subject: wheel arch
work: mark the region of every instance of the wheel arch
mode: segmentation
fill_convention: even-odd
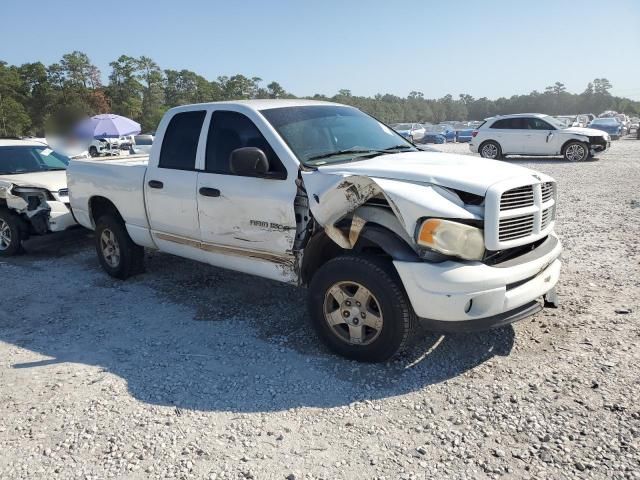
[[[573,142],[578,142],[583,143],[588,146],[589,148],[590,144],[588,137],[572,137],[568,139],[562,144],[560,152],[563,156],[564,154],[566,149],[569,144]]]
[[[95,196],[90,198],[88,204],[89,210],[89,214],[93,227],[95,228],[97,220],[104,215],[111,214],[124,223],[124,221],[118,209],[112,201],[105,197],[101,196]]]
[[[408,243],[400,236],[390,229],[380,224],[373,222],[367,222],[360,232],[357,240],[352,249],[346,249],[341,247],[332,240],[326,232],[322,229],[312,236],[304,249],[300,271],[302,285],[308,285],[316,272],[328,261],[340,255],[351,253],[360,253],[379,256],[402,261],[420,261],[420,257]]]

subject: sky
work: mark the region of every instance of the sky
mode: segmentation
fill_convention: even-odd
[[[12,64],[41,61],[47,65],[58,61],[64,53],[79,50],[85,52],[107,77],[110,62],[122,54],[151,57],[163,68],[192,70],[211,80],[223,75],[241,74],[278,82],[287,90],[301,97],[318,93],[333,95],[340,89],[350,89],[355,96],[388,93],[405,96],[414,89],[431,98],[464,93],[492,98],[539,91],[559,80],[572,92],[582,92],[591,79],[605,77],[613,83],[613,94],[640,100],[640,0],[474,0],[409,0],[401,1],[379,0],[242,0],[238,1],[196,0],[148,0],[96,2],[73,0],[0,0],[0,59]]]

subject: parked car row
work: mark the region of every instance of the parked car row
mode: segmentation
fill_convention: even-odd
[[[460,130],[448,123],[444,122],[436,125],[425,123],[401,123],[390,125],[394,130],[405,138],[413,143],[429,143],[440,144],[449,142],[464,141],[468,141],[467,138],[470,134],[466,130],[473,130],[464,124],[464,132],[460,140],[459,135]]]
[[[128,151],[132,154],[149,154],[153,140],[153,135],[147,134],[142,135],[130,135],[117,138],[102,138],[92,139],[87,152],[90,157],[108,156],[119,155],[121,151]]]

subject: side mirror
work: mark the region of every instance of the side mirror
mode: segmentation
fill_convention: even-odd
[[[265,153],[261,149],[254,147],[243,147],[232,151],[230,157],[230,168],[231,172],[237,175],[246,176],[263,177],[268,176],[269,168],[269,163]]]

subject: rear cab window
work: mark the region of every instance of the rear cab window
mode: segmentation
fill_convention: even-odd
[[[182,170],[195,170],[197,148],[201,131],[206,113],[203,109],[202,111],[191,111],[178,113],[172,117],[165,132],[162,144],[158,167],[162,168]]]

